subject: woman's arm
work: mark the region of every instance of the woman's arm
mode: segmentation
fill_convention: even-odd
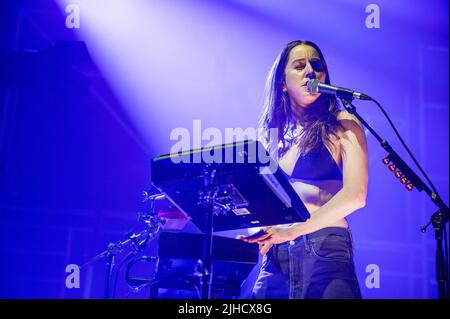
[[[343,171],[343,187],[325,204],[317,210],[311,216],[307,221],[294,224],[289,227],[264,227],[264,234],[255,238],[242,237],[241,239],[247,242],[253,243],[257,242],[260,247],[261,254],[265,254],[273,244],[282,243],[313,232],[328,226],[332,225],[339,220],[344,218],[356,210],[365,206],[368,180],[368,157],[367,146],[364,132],[360,123],[354,116],[345,111],[340,113],[338,117],[344,129],[344,132],[340,140]]]
[[[302,223],[297,223],[290,228],[291,235],[288,237],[295,238],[302,235],[308,234],[333,224],[339,220],[344,218],[356,210],[365,206],[368,181],[368,156],[367,145],[364,132],[360,123],[354,116],[345,111],[339,113],[338,119],[344,128],[344,133],[340,140],[343,171],[343,188],[337,193],[325,204],[312,214],[310,219]]]

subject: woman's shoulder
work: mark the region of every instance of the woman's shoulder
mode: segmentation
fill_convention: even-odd
[[[347,141],[350,141],[353,145],[357,142],[362,145],[366,144],[365,139],[365,131],[363,126],[357,117],[345,110],[341,110],[337,115],[337,119],[340,123],[342,128],[338,133],[340,143],[348,144]]]
[[[357,117],[352,114],[351,114],[346,110],[342,110],[337,113],[336,118],[340,123],[346,130],[352,128],[356,125],[360,127],[361,128],[363,127],[361,122],[357,119]]]

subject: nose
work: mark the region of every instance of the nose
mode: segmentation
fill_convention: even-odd
[[[307,72],[305,76],[306,78],[311,79],[316,79],[316,76],[314,70],[309,62],[307,65]]]
[[[312,70],[311,72],[308,72],[305,76],[306,78],[311,79],[316,79],[316,75],[315,74]]]

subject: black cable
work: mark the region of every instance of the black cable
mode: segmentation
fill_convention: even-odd
[[[440,197],[436,189],[431,181],[418,162],[413,155],[401,136],[392,122],[390,118],[383,108],[379,102],[372,98],[371,99],[380,109],[387,119],[399,140],[410,156],[425,178],[428,182],[432,189],[434,193]]]
[[[112,299],[116,298],[115,297],[116,290],[117,286],[118,278],[120,271],[125,262],[130,260],[135,254],[143,250],[146,246],[151,236],[152,235],[147,233],[145,240],[142,242],[137,244],[137,248],[133,249],[124,257],[118,266],[116,271],[115,276],[113,287],[113,290]],[[159,225],[156,231],[158,233],[160,229]]]
[[[125,262],[136,253],[135,252],[134,250],[130,252],[121,260],[121,261],[117,268],[115,275],[114,283],[113,284],[112,299],[115,299],[116,289],[117,287],[118,277],[120,273],[120,271]]]

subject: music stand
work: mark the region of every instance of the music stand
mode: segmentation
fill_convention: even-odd
[[[181,211],[191,217],[194,224],[205,233],[205,239],[202,264],[203,273],[202,280],[202,298],[209,300],[212,276],[211,271],[212,237],[213,231],[233,230],[256,227],[302,222],[308,219],[310,215],[305,206],[289,182],[286,176],[259,141],[248,140],[226,144],[159,156],[152,159],[151,166],[151,176],[153,185],[166,195],[169,200]]]

